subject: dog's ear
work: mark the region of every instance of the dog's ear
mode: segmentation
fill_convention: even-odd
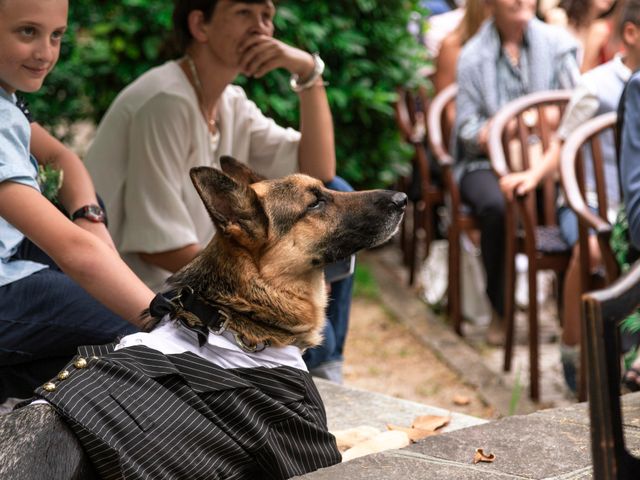
[[[238,182],[245,184],[250,184],[259,182],[266,179],[249,168],[249,167],[230,156],[221,156],[220,161],[221,167],[224,172]]]
[[[249,247],[267,236],[268,220],[261,203],[255,192],[246,184],[239,183],[222,171],[208,167],[195,167],[190,170],[190,175],[193,183],[215,225],[221,233],[232,237],[244,246]]]

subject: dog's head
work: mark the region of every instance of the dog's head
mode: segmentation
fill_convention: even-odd
[[[318,270],[327,264],[347,257],[359,250],[375,246],[387,240],[397,229],[406,205],[406,195],[396,192],[377,190],[361,192],[337,192],[326,189],[320,181],[304,175],[296,174],[275,180],[264,179],[231,157],[222,157],[221,163],[222,170],[206,167],[191,168],[191,178],[219,233],[248,252],[260,267],[261,271],[270,271],[278,275],[299,277],[307,272]]]

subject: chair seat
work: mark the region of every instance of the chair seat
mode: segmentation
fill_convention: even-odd
[[[572,249],[572,246],[567,243],[562,235],[558,226],[553,225],[551,226],[536,226],[536,249],[541,252],[551,254],[560,254],[568,252]]]

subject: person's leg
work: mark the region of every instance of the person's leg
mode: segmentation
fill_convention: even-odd
[[[578,220],[576,215],[569,207],[561,207],[558,211],[558,222],[561,233],[567,243],[574,246],[569,266],[564,279],[563,289],[562,322],[563,327],[561,337],[560,352],[565,380],[570,390],[576,393],[577,387],[577,375],[580,363],[581,323],[581,292],[580,249],[578,242],[579,237]],[[595,272],[602,262],[600,249],[595,235],[591,234],[589,238],[589,247],[590,271]]]
[[[342,383],[343,350],[348,330],[351,301],[353,286],[353,275],[330,284],[329,302],[327,308],[323,343],[317,347],[306,351],[303,357],[312,375],[328,379],[337,383]],[[326,187],[332,190],[347,192],[354,190],[342,177],[335,177],[332,181],[325,183]]]
[[[88,344],[102,344],[112,342],[120,336],[136,332],[136,328],[104,307],[65,274],[52,269],[46,269],[0,288],[0,398],[29,396],[37,385],[51,378],[75,353],[78,346]]]
[[[471,207],[480,224],[481,236],[481,255],[487,278],[486,292],[493,310],[492,321],[487,339],[492,343],[499,343],[503,336],[502,320],[504,313],[504,303],[505,247],[504,234],[505,212],[505,202],[495,175],[491,170],[475,170],[464,175],[460,183],[460,190],[463,201]]]

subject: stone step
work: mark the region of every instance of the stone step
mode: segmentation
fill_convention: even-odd
[[[297,478],[308,480],[333,480],[338,479],[361,480],[424,480],[535,479],[571,480],[592,478],[589,418],[587,403],[547,410],[525,415],[510,417],[430,437],[404,449],[387,451],[359,458],[308,474]],[[628,449],[634,456],[640,456],[640,392],[623,396],[622,400],[625,437]],[[478,448],[495,455],[495,462],[472,464],[474,452]]]

